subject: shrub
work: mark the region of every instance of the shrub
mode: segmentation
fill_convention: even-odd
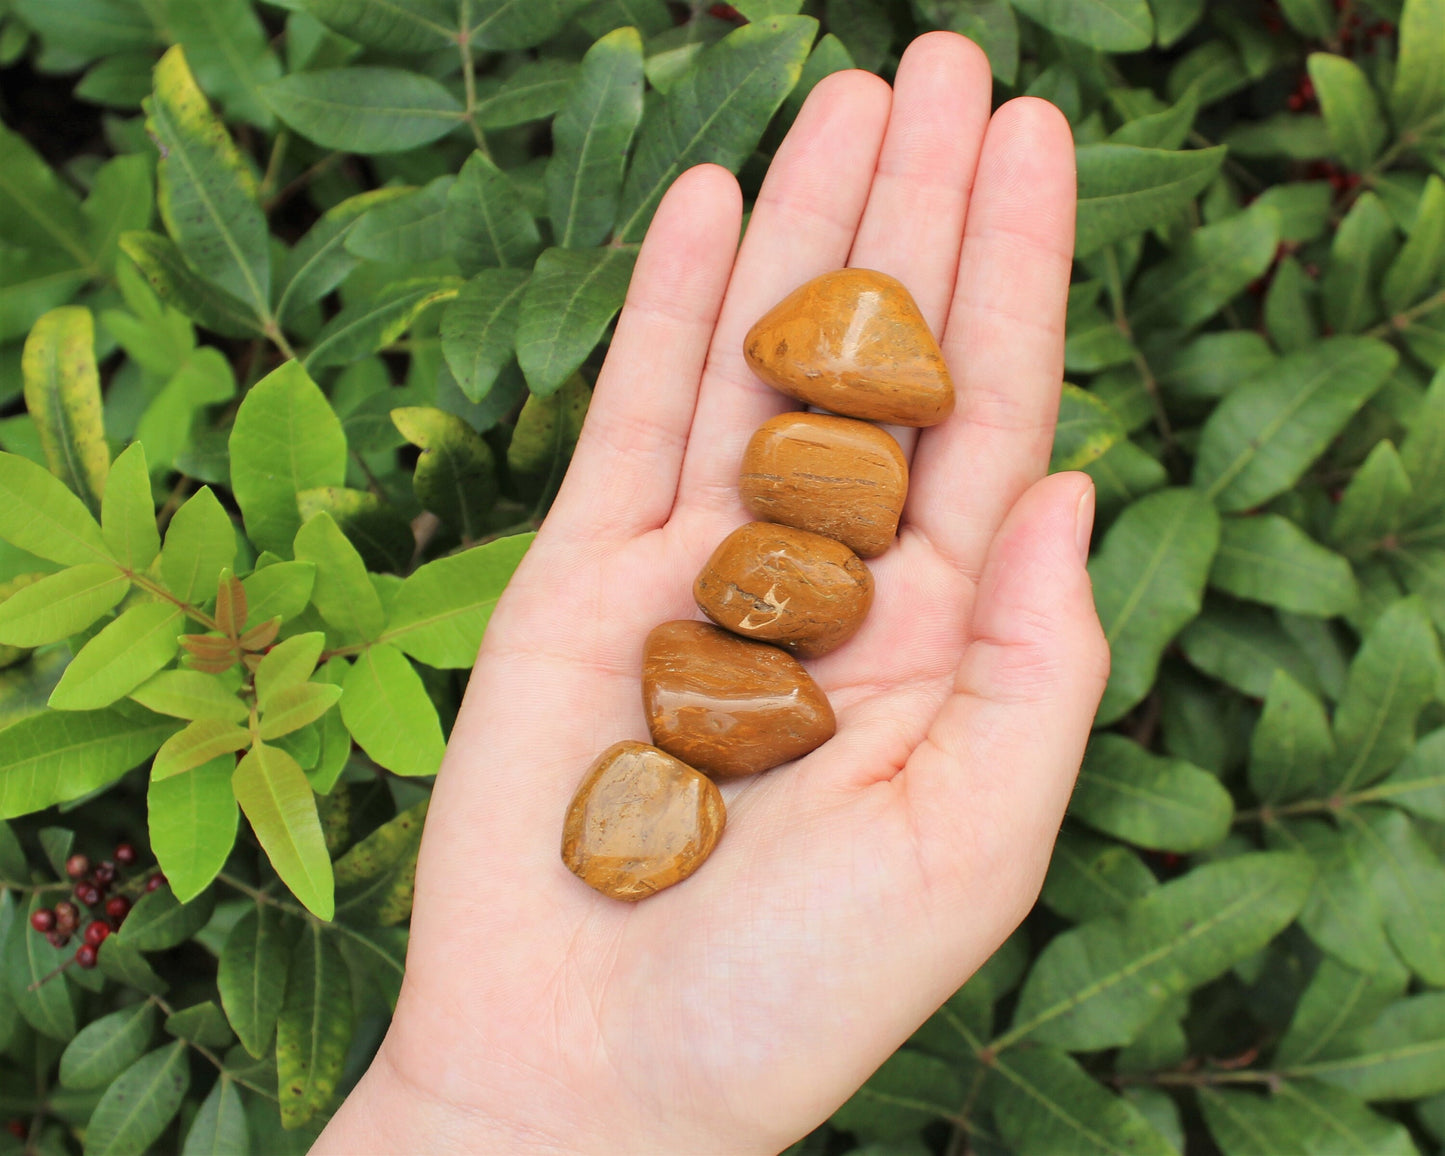
[[[752,194],[779,137],[818,78],[854,64],[888,74],[912,34],[941,26],[975,36],[991,56],[999,96],[1041,94],[1066,111],[1078,137],[1079,231],[1055,468],[1086,468],[1098,484],[1100,533],[1091,570],[1115,666],[1040,905],[1016,934],[798,1153],[1375,1153],[1435,1150],[1445,1130],[1445,505],[1445,0],[1151,0],[808,0],[760,0],[690,9],[656,0],[10,0],[1,6],[0,259],[0,752],[0,975],[0,1152],[304,1151],[380,1040],[401,979],[413,865],[432,776],[488,615],[560,482],[640,239],[663,190],[684,167],[706,160],[732,167]],[[112,931],[77,960],[85,925],[57,948],[30,921],[74,891]]]

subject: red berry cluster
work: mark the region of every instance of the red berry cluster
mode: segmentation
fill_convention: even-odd
[[[1328,180],[1337,195],[1343,195],[1352,192],[1361,184],[1362,178],[1360,174],[1346,171],[1330,161],[1317,161],[1310,164],[1305,171],[1306,178],[1313,180]]]
[[[9,1133],[16,1138],[23,1141],[28,1138],[29,1131],[24,1121],[18,1118],[13,1118],[7,1122],[6,1128]]]
[[[1318,100],[1316,91],[1312,81],[1306,73],[1300,79],[1296,88],[1287,99],[1287,107],[1294,112],[1300,112],[1318,107]]]
[[[70,856],[65,863],[66,874],[74,881],[73,894],[80,904],[89,909],[90,919],[81,931],[82,913],[76,903],[66,900],[34,912],[30,918],[32,929],[45,935],[53,947],[64,948],[73,934],[80,930],[82,941],[75,954],[75,962],[84,969],[96,966],[98,947],[112,931],[119,928],[131,909],[132,900],[124,894],[110,894],[111,889],[121,882],[122,869],[134,866],[138,857],[132,844],[122,842],[114,849],[113,858],[93,865],[83,853]],[[165,882],[164,874],[155,871],[144,882],[144,891],[153,891]]]
[[[1396,30],[1391,22],[1383,20],[1367,25],[1358,12],[1351,9],[1344,19],[1340,31],[1340,48],[1347,53],[1358,43],[1365,52],[1373,52],[1377,41],[1393,36]],[[1352,6],[1349,0],[1335,0],[1336,11],[1342,13]]]

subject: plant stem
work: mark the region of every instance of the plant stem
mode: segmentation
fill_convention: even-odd
[[[207,1048],[193,1040],[183,1039],[181,1041],[205,1058],[216,1067],[223,1077],[229,1079],[242,1086],[275,1103],[279,1102],[278,1097],[227,1069],[223,1061]],[[159,995],[151,995],[151,1001],[168,1017],[174,1014],[174,1009]]]
[[[333,151],[313,164],[290,182],[263,204],[263,211],[268,214],[287,201],[304,187],[347,155],[340,151]]]
[[[460,13],[460,28],[456,36],[462,64],[465,99],[464,117],[470,128],[478,150],[485,156],[491,157],[483,132],[476,118],[477,105],[475,75],[475,64],[471,44],[471,0],[461,0]]]
[[[160,600],[168,602],[184,611],[186,615],[203,624],[208,630],[220,632],[220,628],[215,619],[192,604],[176,597],[167,589],[145,575],[121,567],[121,572],[137,586]]]
[[[280,177],[280,172],[289,143],[289,132],[282,128],[275,137],[266,170],[257,192],[258,199],[265,200],[271,193]]]
[[[1404,330],[1415,320],[1437,309],[1445,306],[1445,290],[1441,290],[1367,331],[1365,337],[1384,338]]]
[[[259,904],[269,905],[292,914],[308,919],[314,918],[305,909],[277,898],[238,879],[222,871],[216,877],[218,881],[246,895]]]
[[[1155,423],[1167,450],[1173,451],[1175,445],[1175,439],[1157,381],[1143,353],[1137,348],[1131,326],[1126,313],[1121,271],[1119,267],[1116,249],[1111,245],[1106,248],[1108,288],[1116,326],[1129,344],[1135,368],[1139,373],[1153,410]]]

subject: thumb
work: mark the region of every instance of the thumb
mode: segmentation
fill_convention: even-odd
[[[962,889],[961,901],[977,905],[982,890],[988,894],[1000,939],[1023,917],[1037,896],[1109,670],[1108,647],[1094,607],[1086,561],[1094,511],[1094,483],[1082,473],[1063,473],[1041,479],[1018,499],[992,543],[980,581],[968,643],[957,674],[955,688],[907,772],[923,843],[939,882],[955,881]]]

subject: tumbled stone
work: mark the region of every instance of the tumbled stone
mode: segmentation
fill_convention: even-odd
[[[832,737],[837,720],[825,695],[797,660],[777,647],[738,638],[711,624],[692,621],[670,621],[653,629],[645,642],[642,678],[644,706],[654,744],[693,767],[718,777],[756,774],[809,753]]]
[[[745,337],[744,350],[748,363],[761,379],[790,397],[844,416],[918,427],[934,425],[948,417],[954,406],[954,389],[939,347],[912,297],[901,283],[886,274],[866,269],[842,269],[822,275],[796,289],[754,324]]]
[[[717,625],[749,639],[773,643],[803,657],[817,657],[832,651],[855,633],[866,615],[873,597],[873,579],[866,565],[846,545],[820,535],[782,525],[754,521],[738,528],[718,546],[695,580],[694,595],[701,611]]]
[[[716,846],[725,825],[725,806],[716,785],[708,778],[664,751],[640,742],[624,740],[608,748],[592,763],[569,807],[563,829],[562,858],[567,867],[592,888],[619,900],[637,901],[685,879],[701,865]]]
[[[865,422],[823,414],[788,412],[767,421],[755,432],[743,456],[739,487],[745,505],[756,518],[810,531],[839,541],[865,559],[884,553],[893,541],[908,490],[908,465],[898,444],[886,431]]]

